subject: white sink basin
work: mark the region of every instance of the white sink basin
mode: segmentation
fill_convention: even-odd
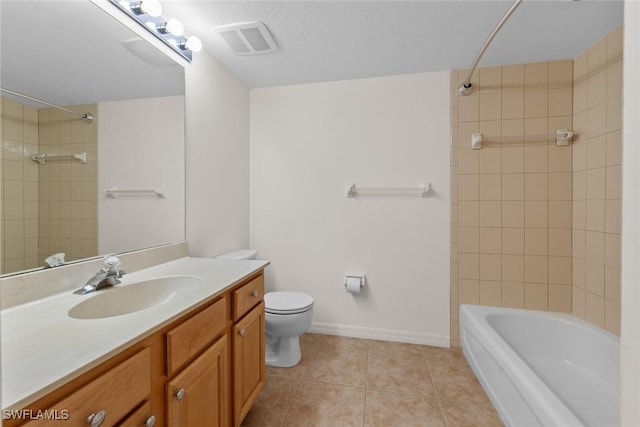
[[[68,313],[70,317],[78,319],[97,319],[113,317],[135,312],[162,305],[189,293],[203,286],[203,280],[196,276],[167,276],[134,283],[123,286],[117,285],[97,291],[93,294],[81,296],[81,298],[88,298],[72,307]]]

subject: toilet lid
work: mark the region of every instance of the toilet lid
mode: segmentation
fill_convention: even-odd
[[[301,292],[283,291],[281,292],[269,292],[264,295],[265,307],[266,312],[274,314],[291,314],[300,313],[306,311],[312,307],[314,302],[312,296]]]

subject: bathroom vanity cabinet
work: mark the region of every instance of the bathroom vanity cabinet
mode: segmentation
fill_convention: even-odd
[[[41,426],[162,426],[173,427],[214,426],[239,426],[264,386],[265,372],[265,343],[264,278],[262,270],[159,329],[78,377],[59,387],[25,408],[32,418],[39,413],[46,419],[19,420],[15,419],[5,420],[3,425],[36,427]]]

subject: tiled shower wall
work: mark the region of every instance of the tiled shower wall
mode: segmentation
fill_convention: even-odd
[[[38,266],[38,166],[29,158],[38,152],[38,109],[7,98],[0,98],[1,109],[2,143],[2,207],[1,211],[2,219],[2,273],[32,268]]]
[[[571,312],[571,212],[572,206],[571,147],[558,147],[549,135],[557,129],[572,129],[572,60],[559,61],[481,68],[475,74],[475,90],[470,96],[458,96],[455,87],[466,78],[467,71],[452,72],[453,137],[452,142],[452,182],[454,186],[452,198],[458,204],[453,206],[452,257],[452,342],[457,345],[457,318],[458,304],[476,304]],[[482,150],[470,150],[471,133],[482,133],[485,140]]]
[[[96,191],[97,172],[96,149],[96,123],[87,124],[76,116],[54,109],[40,109],[6,98],[1,98],[2,148],[2,233],[0,233],[2,245],[2,274],[43,266],[45,257],[57,252],[66,252],[66,260],[85,258],[97,254],[97,228]],[[62,155],[87,152],[87,164],[75,160],[49,161],[44,165],[39,165],[30,158],[39,153]],[[78,111],[96,112],[96,105],[72,106]]]
[[[620,334],[620,267],[621,169],[622,94],[622,27],[619,27],[594,45],[574,60],[574,80],[573,125],[576,135],[573,146],[573,299],[572,310],[574,314],[615,334]]]
[[[464,303],[571,312],[614,333],[619,333],[620,310],[620,151],[622,78],[622,31],[621,26],[574,60],[480,68],[473,75],[474,91],[469,97],[458,96],[456,88],[467,76],[468,71],[452,71],[452,116],[451,181],[452,185],[451,276],[451,334],[453,346],[458,346],[458,305]],[[546,141],[537,135],[552,134],[559,128],[573,129],[576,135],[570,147],[556,147],[552,138]],[[469,150],[471,133],[482,133],[487,141],[481,150]]]
[[[98,250],[97,239],[97,120],[92,123],[86,123],[76,116],[63,111],[49,108],[39,110],[39,150],[44,153],[66,155],[87,152],[87,163],[84,164],[76,160],[66,161],[49,161],[44,165],[39,166],[40,175],[39,184],[39,261],[42,266],[46,257],[57,252],[65,252],[67,261],[95,256]],[[74,111],[91,112],[97,117],[96,104],[70,106]]]

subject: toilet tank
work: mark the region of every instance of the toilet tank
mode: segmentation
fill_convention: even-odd
[[[241,249],[226,253],[224,253],[216,258],[223,259],[244,260],[255,259],[257,255],[257,251],[253,249]]]

